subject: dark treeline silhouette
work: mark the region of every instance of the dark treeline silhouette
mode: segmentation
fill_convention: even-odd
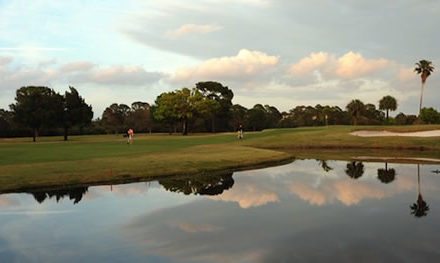
[[[45,200],[54,198],[55,199],[57,203],[62,199],[67,196],[70,200],[73,200],[73,203],[76,204],[80,202],[88,190],[88,187],[76,187],[74,188],[58,189],[54,190],[42,191],[34,191],[28,192],[28,193],[33,195],[34,199],[39,203],[43,203]]]
[[[232,178],[233,172],[226,172],[228,173],[210,174],[202,174],[195,176],[194,175],[188,176],[177,176],[160,179],[157,181],[168,191],[182,193],[186,195],[194,194],[195,195],[217,195],[221,194],[226,190],[230,189],[234,184],[234,179]]]
[[[194,88],[184,88],[160,94],[153,104],[141,101],[134,102],[130,105],[113,103],[105,109],[101,117],[92,121],[92,107],[86,103],[75,88],[71,87],[62,95],[47,87],[29,86],[18,89],[16,93],[15,103],[10,105],[10,110],[0,109],[0,137],[10,137],[33,136],[35,142],[37,135],[64,135],[64,139],[68,140],[68,135],[89,134],[113,134],[124,133],[130,128],[134,129],[136,133],[155,132],[181,133],[185,135],[191,132],[214,132],[235,131],[241,126],[246,131],[258,131],[270,128],[291,128],[305,126],[344,125],[376,125],[387,124],[408,125],[416,123],[440,123],[440,113],[432,108],[422,108],[419,117],[402,113],[397,114],[395,118],[389,117],[389,111],[395,111],[398,105],[396,99],[390,96],[383,97],[378,103],[378,108],[373,104],[354,99],[348,103],[344,109],[337,106],[321,105],[310,106],[302,105],[296,106],[287,112],[280,112],[275,106],[259,104],[254,105],[251,109],[232,102],[234,95],[232,90],[218,82],[208,81],[196,83]]]

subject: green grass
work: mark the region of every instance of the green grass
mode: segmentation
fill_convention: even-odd
[[[41,137],[37,143],[32,143],[29,138],[11,139],[0,139],[0,192],[4,192],[61,185],[82,184],[129,180],[145,180],[168,175],[206,173],[227,169],[231,170],[277,163],[296,158],[337,159],[348,159],[357,155],[380,156],[404,156],[440,158],[440,138],[394,137],[378,137],[364,138],[348,135],[352,131],[362,129],[374,130],[413,131],[440,129],[440,126],[425,126],[399,127],[395,126],[365,127],[341,126],[267,130],[262,132],[245,132],[245,140],[238,141],[235,133],[205,134],[185,136],[175,135],[137,135],[133,145],[127,145],[125,140],[121,135],[79,136],[72,136],[68,142],[64,142],[61,137]]]

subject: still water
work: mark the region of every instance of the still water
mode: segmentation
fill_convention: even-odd
[[[304,160],[297,160],[292,163],[278,167],[209,176],[167,178],[153,182],[62,189],[51,191],[0,195],[0,262],[305,262],[440,262],[440,165],[430,165]]]

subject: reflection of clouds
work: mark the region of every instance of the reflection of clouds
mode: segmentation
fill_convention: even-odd
[[[377,185],[373,185],[368,183],[359,183],[351,181],[341,181],[334,184],[332,188],[335,190],[336,198],[344,204],[348,206],[355,204],[358,204],[361,200],[366,199],[382,199],[387,195],[383,189],[378,189]]]
[[[320,206],[328,202],[327,201],[326,195],[319,190],[307,185],[295,183],[295,184],[291,185],[289,188],[291,192],[296,194],[297,195],[302,199],[309,202],[311,204]]]
[[[181,223],[176,226],[179,228],[179,229],[187,233],[191,233],[208,232],[215,232],[221,230],[221,227],[209,224],[197,224],[185,223]]]
[[[398,169],[397,178],[392,184],[388,185],[381,184],[377,179],[377,175],[367,176],[362,180],[349,180],[343,173],[339,173],[339,176],[325,177],[319,177],[319,180],[312,180],[302,176],[297,176],[289,178],[288,186],[288,190],[303,200],[311,204],[320,206],[332,203],[338,201],[347,206],[355,205],[366,199],[375,199],[380,200],[384,198],[390,197],[398,193],[413,191],[417,186],[417,182],[415,179],[414,170],[410,169]],[[366,163],[366,170],[371,171],[377,171],[377,164]],[[431,185],[427,185],[423,187],[425,191],[430,190],[437,190],[438,188],[435,184]]]
[[[241,184],[241,185],[234,186],[231,190],[224,192],[222,195],[211,197],[212,199],[217,200],[230,202],[234,202],[238,203],[240,207],[245,209],[248,208],[261,206],[270,203],[279,201],[278,195],[276,193],[263,189],[255,184],[245,185]]]
[[[16,199],[11,198],[5,195],[1,195],[0,198],[0,207],[7,207],[16,206],[20,205],[20,202]]]
[[[333,180],[322,180],[319,186],[313,186],[298,182],[292,183],[289,187],[290,192],[313,205],[321,206],[327,204],[332,203],[336,200],[347,206],[355,205],[365,199],[381,199],[387,196],[393,195],[396,191],[387,191],[376,184],[370,182],[354,181],[343,178],[345,179]]]

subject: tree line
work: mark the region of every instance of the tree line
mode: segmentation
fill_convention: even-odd
[[[160,132],[188,134],[190,132],[218,132],[235,131],[241,126],[246,131],[258,131],[269,128],[291,128],[305,126],[344,125],[380,125],[385,124],[408,125],[418,123],[440,123],[440,113],[432,108],[421,108],[419,116],[400,113],[393,118],[389,116],[389,112],[397,109],[398,105],[397,100],[391,96],[385,96],[378,103],[378,107],[371,103],[365,103],[358,99],[351,100],[344,109],[337,106],[321,105],[310,106],[303,105],[297,106],[288,111],[280,112],[275,106],[258,104],[249,109],[239,104],[232,104],[234,94],[232,90],[218,82],[208,81],[198,83],[192,88],[184,88],[160,94],[152,105],[141,101],[134,102],[130,105],[114,103],[107,107],[100,118],[92,120],[93,115],[92,106],[87,104],[84,99],[73,86],[62,95],[47,87],[31,86],[19,88],[16,92],[15,103],[10,105],[10,111],[0,109],[0,137],[6,137],[27,136],[32,135],[34,142],[38,135],[63,135],[66,141],[69,134],[117,134],[126,132],[129,127],[138,132]]]

